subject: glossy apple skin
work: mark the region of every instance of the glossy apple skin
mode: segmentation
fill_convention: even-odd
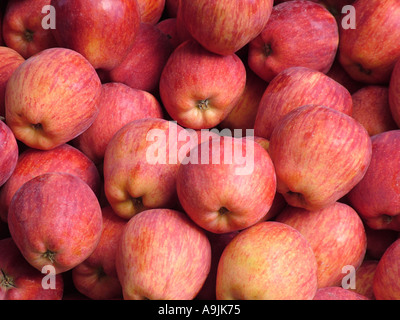
[[[137,0],[137,1],[139,8],[141,18],[141,22],[146,23],[148,23],[154,25],[159,22],[161,18],[165,8],[165,0]]]
[[[0,277],[0,300],[62,300],[64,289],[64,283],[62,275],[56,275],[55,282],[55,288],[44,289],[42,285],[42,281],[46,274],[44,274],[30,265],[22,255],[11,236],[0,240],[0,268],[1,272]]]
[[[229,55],[235,53],[258,35],[262,31],[268,20],[271,14],[273,4],[273,0],[260,0],[254,1],[246,0],[239,2],[234,2],[227,0],[218,1],[206,0],[198,0],[194,1],[182,1],[180,5],[183,21],[188,31],[203,47],[212,52],[222,55]],[[207,19],[203,19],[206,15]]]
[[[367,85],[352,94],[353,104],[353,111],[352,116],[366,128],[370,136],[386,131],[398,129],[398,127],[394,120],[390,109],[388,96],[389,94],[389,90],[387,86],[373,85]]]
[[[300,207],[310,210],[318,210],[334,203],[347,194],[364,176],[371,160],[372,149],[371,140],[365,128],[351,117],[337,110],[325,106],[311,105],[306,105],[293,110],[284,117],[273,130],[270,141],[269,152],[275,167],[277,178],[277,191],[283,194],[288,204],[296,207]]]
[[[225,137],[216,139],[201,144],[191,150],[188,156],[189,163],[182,163],[178,170],[176,187],[180,204],[191,219],[204,229],[216,233],[224,233],[242,230],[256,223],[267,214],[272,205],[276,190],[276,178],[273,164],[267,151],[256,142],[242,138]],[[231,147],[232,153],[237,152],[244,154],[249,153],[252,147],[252,164],[248,163],[247,169],[252,165],[252,170],[241,174],[237,171],[246,166],[237,160],[223,157],[227,146]],[[204,147],[208,149],[209,161],[201,161],[205,153]],[[219,156],[219,164],[215,159]]]
[[[29,263],[38,270],[42,270],[43,266],[50,265],[54,267],[57,274],[68,271],[89,257],[96,247],[100,239],[102,228],[102,213],[98,200],[92,189],[82,180],[76,176],[67,173],[53,172],[40,175],[26,182],[15,194],[10,204],[8,216],[8,222],[10,233],[12,237],[22,254]]]
[[[99,112],[98,105],[102,89],[101,82],[94,68],[82,55],[72,50],[64,48],[50,48],[42,51],[26,60],[11,76],[7,83],[5,99],[6,103],[6,120],[18,140],[30,147],[43,150],[47,150],[68,142],[86,130],[93,122]],[[43,91],[44,87],[51,88]]]
[[[352,4],[356,13],[356,29],[340,29],[339,60],[342,65],[352,78],[359,81],[370,84],[385,84],[389,82],[391,73],[396,62],[400,56],[400,34],[392,31],[400,28],[400,3],[395,0],[358,0]],[[386,39],[384,49],[380,46],[382,39]]]
[[[389,105],[390,111],[394,120],[398,127],[400,127],[400,62],[397,62],[394,68],[390,79],[389,86],[389,95],[388,100],[389,98]]]
[[[289,67],[298,66],[302,66],[325,73],[328,72],[334,61],[337,51],[339,40],[339,32],[335,17],[324,7],[311,1],[298,0],[294,0],[275,5],[272,10],[271,16],[262,32],[253,40],[249,43],[248,60],[249,65],[252,70],[265,81],[269,82],[279,73]],[[293,27],[287,28],[289,24]]]
[[[223,251],[218,266],[216,288],[216,295],[218,300],[311,300],[314,296],[317,289],[317,263],[312,249],[305,238],[295,229],[285,224],[273,221],[260,222],[241,232],[232,239]]]
[[[305,209],[288,206],[279,213],[275,219],[276,221],[288,224],[299,231],[309,242],[316,256],[318,267],[318,287],[340,286],[342,279],[345,275],[342,270],[344,266],[350,265],[357,269],[361,264],[365,256],[367,244],[366,233],[361,219],[356,211],[348,205],[336,201],[334,204],[325,208],[320,210],[310,211]]]
[[[383,255],[379,260],[379,262],[375,270],[375,273],[373,281],[373,291],[376,300],[400,300],[400,285],[398,279],[399,262],[400,248],[400,239],[398,239],[389,246]]]
[[[174,135],[178,135],[185,129],[173,122],[157,118],[148,118],[133,121],[127,124],[119,130],[110,141],[106,149],[104,160],[104,189],[107,200],[117,215],[128,219],[145,209],[162,208],[176,208],[178,201],[176,190],[176,176],[180,164],[178,153],[184,142],[179,141]],[[153,132],[159,132],[165,134],[165,163],[148,158],[154,155],[150,152],[156,143],[151,139]]]
[[[400,177],[399,173],[400,145],[400,130],[391,130],[375,135],[371,137],[372,145],[372,155],[371,162],[365,175],[361,181],[351,190],[347,196],[350,205],[353,206],[366,222],[368,226],[374,229],[387,229],[400,231]]]
[[[25,59],[45,49],[49,48],[56,47],[57,43],[50,28],[45,30],[42,26],[42,21],[47,14],[42,14],[42,8],[47,5],[50,5],[50,0],[28,1],[30,0],[10,0],[7,4],[3,22],[3,36],[5,44],[16,51]]]
[[[54,36],[59,46],[69,48],[80,53],[92,64],[95,69],[101,69],[110,70],[120,64],[133,46],[140,24],[140,9],[136,0],[51,0],[51,5],[53,5],[57,14],[56,27],[53,31]]]
[[[246,80],[246,72],[244,64],[240,58],[235,54],[223,56],[207,51],[194,40],[187,40],[175,49],[169,58],[161,74],[159,86],[161,101],[169,115],[183,127],[194,129],[206,129],[215,127],[226,117],[236,104],[244,91]]]
[[[269,139],[274,128],[279,120],[290,111],[298,107],[309,104],[318,104],[327,106],[349,115],[352,115],[352,100],[351,95],[346,88],[321,72],[303,67],[290,67],[277,75],[268,85],[260,101],[254,125],[254,135]]]
[[[18,161],[19,149],[16,138],[11,130],[7,125],[7,124],[0,120],[0,143],[1,147],[0,152],[0,188],[4,185],[10,177],[14,171]]]
[[[5,117],[5,92],[7,83],[12,74],[25,60],[18,52],[13,49],[4,46],[0,46],[0,116]]]
[[[210,270],[211,262],[211,248],[210,243],[204,231],[195,224],[183,212],[167,209],[153,209],[144,211],[136,215],[129,220],[121,236],[120,244],[116,253],[116,263],[117,273],[121,283],[125,300],[138,300],[142,299],[159,300],[192,300],[202,287]]]
[[[122,83],[114,82],[110,82],[102,85],[103,89],[101,98],[99,104],[99,113],[91,126],[76,138],[72,142],[74,146],[80,150],[92,160],[97,166],[103,162],[106,148],[109,142],[115,133],[126,124],[137,119],[148,118],[163,118],[163,109],[161,105],[154,95],[146,91],[138,89],[134,89]]]
[[[116,256],[115,253],[118,247],[122,233],[127,221],[116,215],[110,206],[102,207],[103,226],[101,238],[96,248],[90,256],[83,262],[72,269],[72,278],[74,286],[79,292],[91,299],[98,300],[122,299],[122,288],[116,273],[115,260]]]
[[[2,221],[7,222],[8,211],[12,198],[17,190],[27,181],[41,174],[52,172],[64,172],[76,175],[89,185],[95,194],[99,197],[102,182],[101,181],[100,174],[94,163],[85,155],[79,150],[68,144],[65,144],[50,150],[41,150],[29,148],[20,153],[14,170],[12,174],[0,191],[0,217]]]
[[[316,293],[313,299],[314,300],[371,300],[366,297],[362,295],[352,291],[348,289],[344,289],[343,287],[335,286],[330,286],[332,287],[327,287],[319,288]]]
[[[119,64],[109,72],[109,77],[112,82],[121,82],[132,88],[143,90],[154,94],[158,92],[158,86],[162,71],[169,57],[173,50],[173,47],[167,35],[165,34],[154,25],[146,23],[141,23],[134,43],[131,49],[121,63]]]

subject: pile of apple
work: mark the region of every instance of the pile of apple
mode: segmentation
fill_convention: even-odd
[[[98,0],[10,0],[2,2],[0,52],[0,257],[0,299],[65,299],[238,300],[261,299],[298,300],[400,300],[400,2],[396,0]],[[238,150],[242,155],[251,152],[251,170],[239,175],[244,157],[228,161],[226,150]],[[223,157],[223,161],[215,162],[215,155]]]

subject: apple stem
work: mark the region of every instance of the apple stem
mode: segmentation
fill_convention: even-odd
[[[8,289],[9,288],[16,288],[16,287],[12,278],[5,273],[3,269],[1,269],[1,278],[0,285]]]

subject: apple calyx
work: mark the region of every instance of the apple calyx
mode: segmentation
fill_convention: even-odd
[[[43,127],[41,123],[37,123],[35,124],[31,124],[31,125],[33,129],[38,131],[43,129]]]
[[[50,251],[52,250],[47,249],[45,253],[43,253],[42,257],[49,260],[52,263],[54,263],[55,259],[56,252]]]
[[[208,103],[209,105],[209,101],[208,99],[204,99],[199,101],[198,100],[197,106],[196,104],[197,108],[199,108],[201,110],[207,110],[209,108]]]
[[[135,212],[138,213],[145,210],[145,206],[144,206],[142,197],[135,197],[137,198],[132,197],[132,203],[135,209]]]
[[[264,53],[266,57],[267,55],[267,57],[271,55],[272,53],[272,49],[270,44],[268,43],[264,45]]]
[[[384,223],[385,224],[390,224],[392,222],[393,218],[392,216],[385,214],[383,215],[382,216],[382,220]]]
[[[105,272],[103,267],[101,266],[100,266],[97,268],[97,272],[96,272],[98,279],[101,279],[107,276],[107,274]]]
[[[230,212],[226,207],[221,207],[218,211],[218,212],[220,215],[224,215]]]
[[[371,75],[372,74],[372,70],[364,68],[361,64],[357,64],[358,67],[360,72],[367,75]]]
[[[4,270],[2,269],[0,269],[1,270],[0,279],[0,286],[6,289],[15,288],[16,288],[13,278],[6,274]]]
[[[34,32],[28,29],[26,31],[25,29],[24,35],[24,39],[28,42],[32,42],[34,37]]]

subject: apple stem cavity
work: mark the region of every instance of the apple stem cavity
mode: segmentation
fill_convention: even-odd
[[[24,37],[27,42],[32,42],[34,37],[34,32],[31,30],[27,29],[24,33]]]
[[[0,286],[5,288],[7,289],[12,288],[16,288],[16,287],[12,278],[5,273],[3,269],[1,269],[1,277]]]
[[[204,99],[199,101],[198,100],[197,107],[201,110],[205,110],[209,108],[208,103],[209,103],[208,99]]]

